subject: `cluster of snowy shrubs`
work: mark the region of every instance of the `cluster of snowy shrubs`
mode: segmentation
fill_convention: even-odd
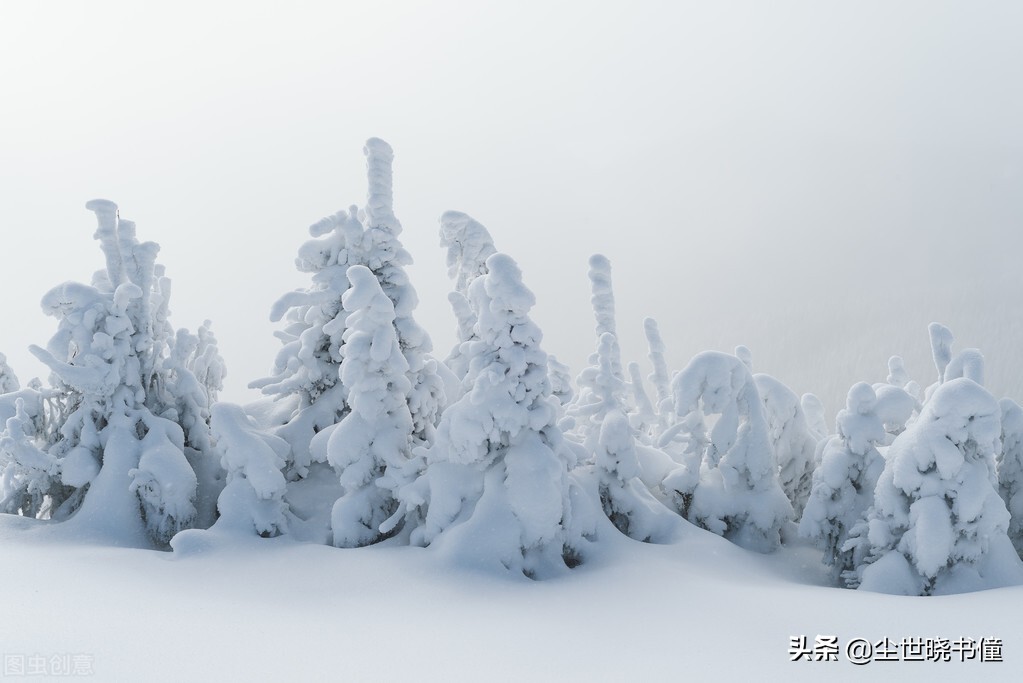
[[[168,324],[169,283],[156,259],[158,246],[141,242],[110,201],[90,201],[107,266],[87,285],[66,282],[43,297],[43,309],[58,320],[58,331],[45,349],[31,349],[52,371],[49,388],[36,381],[24,390],[0,356],[0,505],[4,512],[76,525],[85,533],[143,547],[173,547],[198,534],[285,536],[349,548],[381,543],[436,547],[466,563],[541,578],[568,571],[608,534],[654,543],[674,541],[687,521],[750,549],[767,553],[802,536],[816,543],[837,580],[851,587],[919,594],[968,590],[1023,581],[1023,568],[1012,545],[1023,551],[1023,409],[1006,398],[999,404],[983,387],[983,358],[972,348],[953,355],[949,330],[934,324],[930,330],[939,380],[925,391],[908,379],[900,358],[892,358],[886,383],[854,386],[830,436],[819,399],[796,395],[776,378],[753,372],[750,350],[701,353],[672,377],[656,321],[644,322],[652,371],[645,379],[638,363],[623,364],[617,335],[610,261],[599,254],[589,261],[596,334],[589,365],[572,381],[568,368],[542,350],[541,332],[528,315],[535,301],[512,257],[499,252],[485,227],[464,213],[448,212],[441,217],[441,238],[455,290],[448,296],[457,320],[458,342],[444,360],[433,356],[430,338],[413,318],[418,299],[404,268],[410,263],[392,207],[392,150],[375,138],[365,145],[370,189],[365,207],[352,206],[314,224],[296,262],[312,283],[283,297],[271,310],[283,344],[268,377],[252,383],[265,397],[245,407],[216,400],[225,370],[208,323],[194,335]]]

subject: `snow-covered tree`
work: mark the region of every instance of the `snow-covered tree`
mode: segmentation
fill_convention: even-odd
[[[809,430],[818,443],[827,437],[829,432],[827,426],[824,406],[819,397],[812,393],[804,393],[800,399],[800,404],[806,419]]]
[[[994,398],[977,383],[965,377],[944,381],[934,392],[917,421],[895,440],[890,448],[875,490],[874,505],[868,515],[869,554],[857,571],[861,588],[885,592],[921,595],[979,589],[1003,584],[1007,574],[1023,575],[1006,533],[1010,516],[996,489],[995,458],[1000,449],[1000,409]],[[1006,564],[1007,554],[1014,562]]]
[[[658,414],[663,415],[671,411],[670,374],[665,357],[665,346],[655,319],[647,317],[644,321],[644,330],[648,345],[648,357],[651,363],[653,370],[649,378],[655,389]]]
[[[445,248],[449,276],[455,281],[455,291],[468,296],[469,287],[475,279],[487,273],[486,260],[497,251],[491,235],[483,225],[468,215],[457,211],[446,211],[441,217],[441,246]]]
[[[774,377],[761,373],[753,376],[763,405],[771,444],[779,468],[779,481],[793,507],[796,520],[801,515],[810,491],[817,441],[811,433],[799,397],[786,386]]]
[[[610,262],[603,255],[595,254],[590,259],[591,302],[596,323],[596,335],[598,350],[589,356],[589,366],[578,375],[576,382],[579,389],[567,411],[574,422],[575,436],[593,453],[600,426],[607,413],[616,408],[624,398],[625,379],[623,375],[620,349],[615,330],[616,326]]]
[[[340,367],[343,359],[342,338],[347,325],[347,316],[340,299],[349,288],[348,269],[359,264],[371,270],[395,309],[394,326],[403,355],[408,363],[408,378],[412,386],[407,398],[414,425],[413,440],[417,445],[429,443],[444,403],[444,389],[437,362],[430,356],[431,340],[412,316],[418,300],[404,267],[413,261],[398,238],[402,228],[393,211],[392,168],[393,152],[387,142],[374,138],[367,141],[364,151],[367,159],[368,195],[364,211],[354,206],[319,221],[309,229],[314,238],[299,249],[298,269],[312,274],[313,286],[286,294],[273,308],[271,318],[276,321],[287,316],[289,324],[280,336],[285,343],[276,360],[271,376],[250,385],[284,403],[273,418],[277,434],[289,442],[292,452],[286,467],[289,478],[306,477],[310,463],[327,456],[310,449],[315,436],[334,427],[348,412],[348,389],[340,379]]]
[[[920,411],[922,406],[907,390],[887,383],[879,383],[872,386],[876,396],[874,411],[883,423],[887,436],[882,445],[890,445],[898,435],[902,433]]]
[[[891,356],[888,361],[888,365],[889,373],[886,379],[887,384],[903,388],[911,381],[905,366],[903,358],[899,356]]]
[[[747,368],[752,373],[754,372],[752,352],[746,345],[737,345],[734,350],[734,354]]]
[[[362,262],[361,246],[364,229],[358,217],[358,208],[353,206],[321,220],[309,228],[313,238],[301,246],[296,263],[298,270],[312,274],[312,283],[307,289],[288,292],[271,309],[271,321],[287,320],[286,329],[276,334],[283,342],[270,376],[249,384],[277,402],[277,415],[271,418],[276,434],[289,443],[291,451],[286,460],[285,471],[289,478],[305,477],[313,460],[309,445],[316,434],[338,422],[347,412],[347,390],[340,381],[341,338],[346,326],[346,314],[341,305],[341,297],[349,286],[347,272],[348,266]]]
[[[219,518],[216,527],[237,529],[244,533],[255,533],[263,537],[275,537],[287,531],[288,508],[285,501],[286,481],[282,473],[289,447],[286,441],[261,429],[241,407],[227,403],[219,403],[213,407],[212,428],[221,457],[221,464],[226,473],[226,485],[218,499]]]
[[[558,399],[562,406],[566,406],[572,401],[575,391],[572,382],[569,368],[566,364],[562,363],[551,353],[548,357],[548,371],[552,389],[552,394]]]
[[[20,388],[20,383],[12,368],[8,365],[6,356],[0,352],[0,394],[4,394],[16,391]]]
[[[0,464],[2,475],[0,482],[0,511],[13,514],[21,513],[32,516],[46,510],[50,501],[64,499],[67,487],[62,481],[60,461],[45,450],[45,443],[39,439],[40,428],[37,420],[27,412],[25,399],[19,396],[15,402],[15,413],[7,419],[4,430],[0,434]],[[95,475],[94,471],[87,474],[86,481]]]
[[[197,472],[208,475],[210,395],[206,385],[195,378],[190,334],[175,334],[168,321],[169,281],[155,261],[159,245],[136,240],[134,223],[119,218],[115,203],[95,199],[86,206],[97,214],[99,226],[96,234],[106,259],[106,268],[95,275],[92,286],[68,282],[50,291],[43,299],[43,310],[58,319],[58,331],[46,348],[31,347],[32,353],[51,369],[54,389],[44,393],[44,431],[33,433],[21,410],[2,437],[9,446],[3,464],[5,473],[24,473],[27,467],[49,478],[50,485],[42,501],[31,493],[42,489],[40,478],[21,478],[22,487],[4,491],[8,500],[19,499],[22,514],[65,519],[74,514],[82,524],[120,535],[125,542],[142,542],[145,537],[162,546],[180,529],[212,522],[211,516],[196,508],[199,493],[216,488],[216,481],[200,481]],[[214,348],[206,350],[208,363],[223,367]]]
[[[764,552],[776,549],[780,545],[782,528],[793,516],[792,508],[778,480],[777,464],[772,450],[762,403],[752,376],[745,364],[734,356],[718,352],[703,352],[695,357],[673,380],[675,408],[688,443],[683,466],[664,479],[663,487],[675,493],[679,510],[687,519],[744,547]],[[711,431],[707,435],[707,421],[709,416],[718,416]]]
[[[496,252],[491,236],[484,226],[466,214],[455,211],[448,211],[441,215],[441,246],[447,250],[448,275],[455,281],[455,289],[448,297],[457,321],[457,340],[445,362],[449,369],[461,380],[467,372],[467,363],[461,351],[461,344],[473,340],[475,317],[468,300],[468,289],[472,282],[480,276],[486,274],[486,259]]]
[[[600,409],[590,416],[594,425],[585,431],[589,437],[586,444],[588,450],[594,453],[599,498],[604,512],[618,530],[636,540],[657,542],[664,539],[673,526],[672,514],[651,494],[642,481],[635,433],[626,414],[622,401],[623,383],[614,375],[613,360],[617,345],[613,334],[606,332],[601,335],[597,355],[598,359],[597,372],[593,385],[600,393]]]
[[[343,304],[349,315],[344,340],[341,380],[349,389],[350,412],[332,433],[327,446],[328,460],[339,474],[344,493],[334,504],[332,515],[333,544],[340,547],[357,547],[377,542],[401,527],[393,521],[385,534],[380,529],[394,514],[398,506],[396,495],[399,486],[406,483],[402,471],[411,457],[413,423],[407,401],[410,385],[407,376],[408,365],[400,350],[394,328],[394,308],[370,270],[355,265],[348,271],[352,286],[344,295]]]
[[[619,346],[616,325],[615,305],[612,281],[610,261],[603,254],[595,254],[588,259],[590,268],[588,273],[591,283],[591,302],[596,322],[596,333],[598,340],[606,333],[612,334],[614,345],[610,352],[611,369],[615,376],[623,379],[621,354]]]
[[[999,403],[1001,419],[1001,432],[1000,436],[1001,450],[996,460],[999,492],[1010,514],[1010,521],[1008,529],[1008,535],[1018,553],[1023,557],[1023,409],[1011,399],[1003,398]]]
[[[465,346],[471,389],[444,412],[434,445],[416,454],[426,462],[425,473],[400,491],[404,507],[425,510],[422,524],[409,536],[412,544],[436,546],[478,565],[505,569],[540,578],[565,568],[576,552],[567,525],[570,515],[567,464],[562,455],[561,434],[555,423],[559,405],[551,393],[546,354],[539,346],[542,334],[528,316],[535,297],[522,283],[519,268],[511,258],[499,253],[487,258],[487,275],[477,278],[470,287],[470,301],[476,314],[475,340]]]
[[[941,382],[944,378],[945,371],[952,358],[952,347],[954,340],[951,330],[945,326],[935,322],[929,325],[928,329],[934,362],[938,373],[938,381]]]
[[[392,172],[393,152],[387,142],[372,137],[366,144],[369,191],[365,212],[366,224],[363,247],[364,265],[371,270],[394,307],[395,318],[394,323],[400,349],[408,365],[407,373],[411,386],[408,396],[408,403],[413,422],[413,445],[418,446],[431,444],[435,428],[445,404],[444,384],[436,360],[431,357],[432,343],[426,332],[414,319],[413,312],[418,303],[418,298],[405,269],[413,260],[397,238],[402,229],[393,211]]]
[[[649,396],[645,390],[639,364],[631,361],[627,366],[629,377],[628,388],[634,409],[630,421],[641,440],[646,443],[651,443],[655,437],[659,436],[658,417]]]
[[[662,436],[676,424],[670,385],[671,379],[665,356],[666,349],[656,319],[646,318],[644,322],[644,331],[648,346],[648,357],[653,370],[647,377],[654,389],[654,411],[656,418],[650,433],[651,444],[673,452],[681,450],[682,445],[669,439],[662,441]]]
[[[850,388],[845,409],[839,412],[837,419],[837,434],[829,439],[823,449],[820,462],[812,474],[812,487],[799,526],[800,535],[813,540],[823,553],[822,562],[831,568],[836,580],[863,562],[866,549],[861,543],[846,547],[852,529],[866,514],[873,501],[873,491],[883,466],[883,458],[877,448],[886,439],[882,421],[876,412],[877,396],[869,384],[859,383]]]

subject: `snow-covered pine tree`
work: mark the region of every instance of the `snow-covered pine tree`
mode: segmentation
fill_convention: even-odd
[[[1010,575],[1015,582],[1023,578],[1023,569],[1006,534],[1010,516],[997,490],[995,458],[1000,448],[1000,410],[997,402],[984,388],[966,377],[944,381],[933,393],[916,422],[897,438],[890,448],[875,490],[874,505],[868,515],[869,554],[857,570],[861,588],[883,592],[920,595],[967,591],[1003,585]]]
[[[819,397],[812,393],[804,393],[800,399],[800,404],[807,421],[808,427],[811,434],[816,440],[818,444],[829,435],[825,415],[825,411],[824,406]],[[815,456],[815,463],[818,461]]]
[[[611,370],[617,378],[624,380],[622,369],[621,353],[617,337],[615,306],[610,261],[603,254],[593,254],[589,260],[589,276],[591,283],[591,302],[596,322],[596,333],[598,341],[606,333],[611,333],[614,342],[613,347],[609,350],[610,356]]]
[[[710,351],[698,354],[673,380],[675,410],[688,442],[684,465],[664,479],[665,490],[674,492],[679,510],[689,520],[746,548],[763,552],[772,551],[780,545],[782,528],[793,516],[792,507],[779,483],[777,467],[759,394],[749,368],[736,356]],[[709,436],[707,432],[707,417],[718,416]]]
[[[548,371],[552,389],[552,394],[558,399],[562,406],[568,405],[572,400],[575,393],[571,378],[569,367],[565,364],[561,363],[552,353],[548,357]]]
[[[643,384],[643,380],[639,364],[631,361],[627,366],[629,377],[628,388],[634,409],[630,421],[636,431],[639,439],[646,444],[652,444],[655,437],[659,432],[656,412]]]
[[[933,359],[937,373],[937,381],[926,388],[924,396],[926,402],[939,385],[945,381],[945,371],[952,359],[952,346],[954,342],[953,334],[949,328],[939,323],[933,322],[928,325],[928,330]]]
[[[8,365],[6,356],[0,352],[0,394],[4,394],[11,393],[20,389],[20,383],[12,368]]]
[[[283,296],[271,309],[271,321],[287,320],[285,329],[276,334],[283,342],[269,377],[249,383],[276,402],[268,419],[275,434],[290,444],[290,453],[286,456],[285,472],[289,479],[305,477],[314,458],[309,447],[315,435],[335,424],[347,413],[347,390],[340,381],[341,347],[347,314],[341,304],[341,297],[348,288],[347,268],[364,261],[361,249],[364,231],[356,206],[342,211],[320,220],[309,229],[313,238],[301,246],[296,263],[298,270],[311,274],[312,284],[306,289],[293,291]]]
[[[597,492],[604,513],[619,531],[637,540],[659,542],[666,539],[677,518],[651,494],[641,479],[640,463],[634,430],[626,414],[622,400],[623,384],[615,375],[613,365],[617,344],[613,334],[605,332],[600,337],[597,353],[597,371],[593,387],[600,395],[600,410],[591,415],[591,421],[585,430],[587,451],[594,453]]]
[[[462,344],[473,339],[475,316],[468,301],[468,288],[477,277],[486,274],[486,259],[496,252],[492,238],[484,226],[466,214],[455,211],[448,211],[441,215],[441,246],[447,250],[448,275],[455,281],[455,288],[448,297],[457,321],[457,337],[455,345],[445,361],[447,366],[461,381],[467,372],[467,363],[461,351]]]
[[[793,507],[795,519],[799,519],[810,491],[817,440],[812,436],[798,396],[779,380],[767,374],[757,373],[754,378],[764,409],[770,440],[779,469],[779,481]]]
[[[866,548],[861,544],[846,545],[853,527],[865,516],[873,501],[873,491],[884,464],[877,446],[884,443],[885,433],[881,418],[876,414],[877,397],[870,385],[860,382],[849,390],[846,407],[837,416],[837,434],[831,437],[823,448],[820,462],[812,475],[812,486],[799,526],[800,535],[812,540],[823,553],[822,562],[831,568],[836,580],[862,562]]]
[[[441,246],[446,249],[446,260],[449,275],[455,282],[455,291],[467,296],[471,283],[477,278],[487,273],[486,262],[489,257],[497,252],[491,235],[483,225],[467,214],[456,211],[446,211],[441,217]]]
[[[305,477],[312,462],[324,459],[328,433],[348,412],[348,390],[340,380],[342,337],[347,326],[347,315],[340,300],[350,285],[346,274],[350,266],[363,265],[371,270],[395,308],[394,325],[402,352],[409,366],[408,377],[412,387],[407,398],[414,425],[413,437],[415,445],[429,444],[446,397],[437,362],[429,354],[432,347],[427,333],[414,321],[413,312],[419,301],[404,268],[413,261],[398,239],[402,227],[393,212],[392,168],[393,152],[385,141],[373,138],[366,142],[368,196],[364,212],[354,206],[317,222],[309,229],[314,238],[301,247],[298,262],[299,270],[312,273],[313,285],[307,289],[287,293],[273,308],[271,318],[276,321],[287,315],[289,324],[280,336],[285,342],[270,377],[249,385],[284,403],[271,419],[276,424],[275,433],[288,441],[292,449],[286,468],[289,478]],[[313,444],[314,437],[323,432],[323,437]]]
[[[40,424],[42,405],[41,401],[33,401],[29,404],[35,408],[36,415],[31,415],[26,411],[26,399],[20,396],[15,399],[14,412],[5,422],[5,427],[0,435],[0,512],[33,516],[49,510],[54,500],[61,501],[67,494],[67,486],[62,482],[60,461],[45,450],[46,444]],[[95,471],[89,471],[86,478],[94,477]]]
[[[408,365],[407,373],[411,386],[408,396],[408,403],[413,422],[413,446],[419,446],[432,444],[434,432],[446,400],[444,385],[437,362],[431,355],[432,343],[426,331],[415,321],[413,313],[418,303],[418,298],[404,267],[412,263],[411,257],[397,238],[402,229],[393,211],[392,171],[393,152],[388,143],[373,137],[366,144],[364,151],[367,157],[369,192],[366,208],[366,226],[364,240],[364,265],[371,270],[394,306],[395,319],[394,324],[400,348]]]
[[[885,381],[891,385],[903,388],[910,382],[910,378],[906,369],[904,361],[902,357],[896,355],[889,357],[888,364],[889,373]]]
[[[43,310],[58,319],[58,331],[46,348],[31,347],[32,353],[51,369],[54,389],[44,393],[44,433],[34,433],[20,413],[3,438],[14,446],[3,455],[4,472],[23,470],[43,452],[47,474],[51,484],[42,499],[28,494],[41,489],[38,477],[21,477],[21,485],[5,491],[8,501],[19,499],[22,514],[64,519],[74,516],[77,524],[115,536],[118,542],[166,544],[178,530],[212,522],[212,510],[196,510],[197,499],[212,500],[218,482],[208,480],[210,394],[195,377],[188,352],[178,347],[190,344],[187,332],[176,336],[168,321],[169,281],[155,261],[159,245],[137,241],[133,222],[119,219],[115,203],[95,199],[86,205],[98,218],[97,236],[106,259],[106,269],[97,273],[91,286],[68,282],[50,291],[43,299]],[[214,347],[206,360],[223,368]]]
[[[652,372],[648,377],[655,391],[655,413],[657,417],[656,423],[651,434],[651,442],[662,447],[670,446],[661,442],[661,436],[676,423],[670,387],[670,374],[665,357],[665,346],[655,319],[647,317],[644,321],[644,331],[648,346],[648,355],[652,368]]]
[[[212,430],[217,440],[217,448],[221,455],[221,464],[226,473],[226,485],[218,499],[219,518],[216,527],[234,529],[244,534],[255,533],[263,537],[274,537],[288,531],[288,507],[285,500],[286,482],[283,471],[289,447],[287,442],[263,429],[239,406],[227,403],[219,403],[213,407]]]
[[[617,404],[622,400],[625,381],[622,371],[621,355],[616,332],[614,300],[611,277],[611,264],[604,255],[596,254],[589,259],[590,268],[588,273],[591,283],[591,302],[596,323],[596,337],[598,346],[604,343],[603,335],[608,334],[608,347],[603,350],[604,358],[599,350],[589,356],[589,366],[580,373],[576,381],[579,390],[566,411],[574,427],[574,436],[586,446],[589,452],[593,454],[600,427],[606,414],[617,406],[608,403],[607,396],[614,393]],[[607,364],[606,373],[602,372],[601,363]],[[610,391],[608,383],[617,387]]]
[[[998,480],[998,490],[1010,514],[1008,534],[1018,554],[1023,558],[1023,408],[1009,398],[1003,398],[999,403],[1001,419],[1001,432],[1000,436],[1001,450],[996,459]]]
[[[342,299],[348,315],[348,328],[345,332],[341,378],[349,390],[350,411],[332,433],[327,444],[328,460],[339,474],[344,493],[334,504],[332,515],[333,544],[339,547],[354,547],[372,544],[401,529],[396,520],[391,520],[385,533],[380,530],[398,508],[397,489],[406,483],[403,472],[411,456],[413,423],[408,406],[408,394],[411,388],[407,375],[408,365],[399,347],[394,327],[394,308],[371,271],[361,266],[352,266],[348,275],[352,285]]]
[[[468,294],[476,316],[475,340],[465,345],[470,390],[444,411],[433,446],[416,453],[427,465],[419,479],[401,489],[400,495],[406,511],[424,510],[423,523],[410,534],[413,545],[434,546],[473,564],[522,573],[540,579],[573,564],[576,551],[567,525],[570,517],[567,463],[561,455],[561,431],[555,426],[559,403],[551,395],[546,353],[540,348],[541,332],[527,315],[536,300],[522,282],[520,269],[509,256],[498,253],[487,258],[487,274],[473,281]]]
[[[878,383],[873,385],[873,389],[876,395],[876,402],[873,410],[882,421],[887,435],[886,440],[880,445],[890,445],[906,428],[919,413],[921,409],[920,403],[905,389],[886,383]]]

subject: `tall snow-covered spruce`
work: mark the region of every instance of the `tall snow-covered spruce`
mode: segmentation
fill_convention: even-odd
[[[352,285],[342,298],[349,325],[344,335],[341,381],[348,387],[350,411],[329,437],[327,449],[329,462],[338,471],[345,494],[334,503],[332,515],[333,544],[340,547],[357,547],[377,542],[400,528],[394,519],[383,532],[382,526],[391,519],[398,507],[397,488],[405,482],[402,472],[411,456],[414,426],[407,399],[411,387],[407,376],[408,364],[400,349],[394,326],[395,309],[371,271],[362,266],[352,266],[347,274]]]
[[[475,339],[463,346],[467,362],[467,393],[444,411],[433,446],[418,453],[427,466],[421,477],[401,489],[402,502],[407,507],[425,510],[422,524],[410,534],[412,544],[433,546],[470,564],[519,572],[538,579],[560,572],[576,560],[570,528],[569,483],[566,459],[561,455],[562,435],[556,424],[558,401],[551,394],[546,353],[540,348],[541,332],[527,315],[536,300],[522,283],[520,270],[511,258],[498,252],[486,260],[487,274],[476,279],[469,288],[469,300],[476,316]]]
[[[70,518],[86,533],[102,534],[119,543],[165,545],[178,530],[213,523],[212,503],[219,485],[214,467],[210,467],[210,406],[224,367],[208,329],[198,338],[184,331],[174,332],[167,320],[170,284],[156,258],[159,247],[154,243],[137,241],[134,223],[119,218],[115,203],[95,199],[86,205],[99,219],[96,235],[106,259],[106,268],[94,275],[92,286],[69,282],[54,288],[42,299],[43,310],[58,320],[58,330],[45,349],[31,346],[32,353],[51,369],[53,389],[41,393],[46,397],[34,428],[23,403],[0,439],[0,464],[4,471],[4,506],[7,511],[62,520]]]
[[[446,398],[440,365],[430,355],[432,347],[429,337],[412,316],[419,300],[404,268],[413,261],[398,238],[402,228],[393,211],[392,168],[393,152],[387,142],[374,138],[366,142],[368,194],[364,211],[355,206],[320,220],[309,229],[314,238],[301,247],[297,263],[300,270],[312,273],[313,284],[309,288],[285,294],[272,309],[271,320],[288,319],[288,326],[279,335],[285,343],[276,360],[271,376],[250,384],[280,403],[276,409],[267,412],[277,434],[291,445],[286,470],[290,479],[305,477],[312,462],[325,460],[328,434],[349,412],[349,389],[341,379],[342,349],[348,314],[341,299],[351,285],[347,272],[353,265],[369,268],[394,306],[394,329],[408,368],[406,374],[411,386],[406,398],[413,421],[413,444],[429,445]]]
[[[637,431],[647,437],[645,429],[654,422],[653,409],[641,386],[630,387],[637,406],[630,419],[626,399],[626,383],[623,377],[619,343],[615,332],[616,326],[610,260],[599,254],[590,258],[591,302],[595,319],[596,351],[590,358],[590,366],[583,370],[577,381],[580,391],[568,411],[575,429],[571,437],[581,443],[593,475],[590,492],[597,498],[604,513],[618,530],[636,540],[659,542],[666,540],[679,519],[654,496],[644,483]],[[642,382],[633,363],[631,372],[634,382]]]

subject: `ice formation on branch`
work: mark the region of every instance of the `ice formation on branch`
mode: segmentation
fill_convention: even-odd
[[[83,524],[110,528],[115,525],[130,537],[144,527],[151,542],[163,546],[178,530],[212,522],[212,509],[196,509],[197,501],[210,500],[217,483],[208,479],[210,405],[224,367],[207,327],[199,339],[182,330],[175,334],[168,321],[169,281],[156,261],[158,245],[136,240],[134,223],[119,218],[115,203],[96,199],[86,205],[98,218],[97,238],[105,255],[106,269],[95,274],[92,286],[67,282],[44,295],[43,310],[58,319],[58,330],[45,349],[31,346],[32,353],[51,369],[53,390],[45,392],[43,430],[33,432],[20,409],[2,438],[11,447],[3,452],[5,509],[16,508],[26,515],[66,519],[77,512]],[[35,494],[47,490],[42,500]]]
[[[688,519],[744,547],[764,552],[776,549],[780,543],[782,526],[792,518],[792,508],[779,483],[777,468],[760,397],[747,365],[734,356],[717,352],[703,352],[695,357],[673,380],[675,408],[688,443],[683,466],[664,479],[663,486],[676,494],[679,511]],[[709,416],[718,416],[708,435],[707,422]]]
[[[863,589],[914,595],[958,592],[1002,585],[1008,572],[1021,570],[1006,533],[1010,516],[996,489],[995,458],[1000,450],[1000,423],[1001,411],[995,399],[977,383],[967,378],[946,380],[933,394],[916,422],[895,440],[890,448],[875,490],[874,505],[867,517],[869,554],[856,571]],[[1006,564],[1007,554],[1014,562]]]
[[[470,390],[444,412],[434,445],[417,453],[426,463],[424,475],[400,491],[404,507],[425,510],[422,524],[410,534],[412,544],[437,546],[473,564],[502,568],[539,578],[564,569],[574,553],[566,524],[569,518],[569,485],[566,460],[560,455],[562,436],[555,423],[559,405],[551,393],[546,354],[539,346],[542,334],[528,316],[535,297],[522,283],[519,268],[510,257],[498,253],[487,258],[487,274],[475,280],[468,291],[476,317],[475,340],[465,345]]]

